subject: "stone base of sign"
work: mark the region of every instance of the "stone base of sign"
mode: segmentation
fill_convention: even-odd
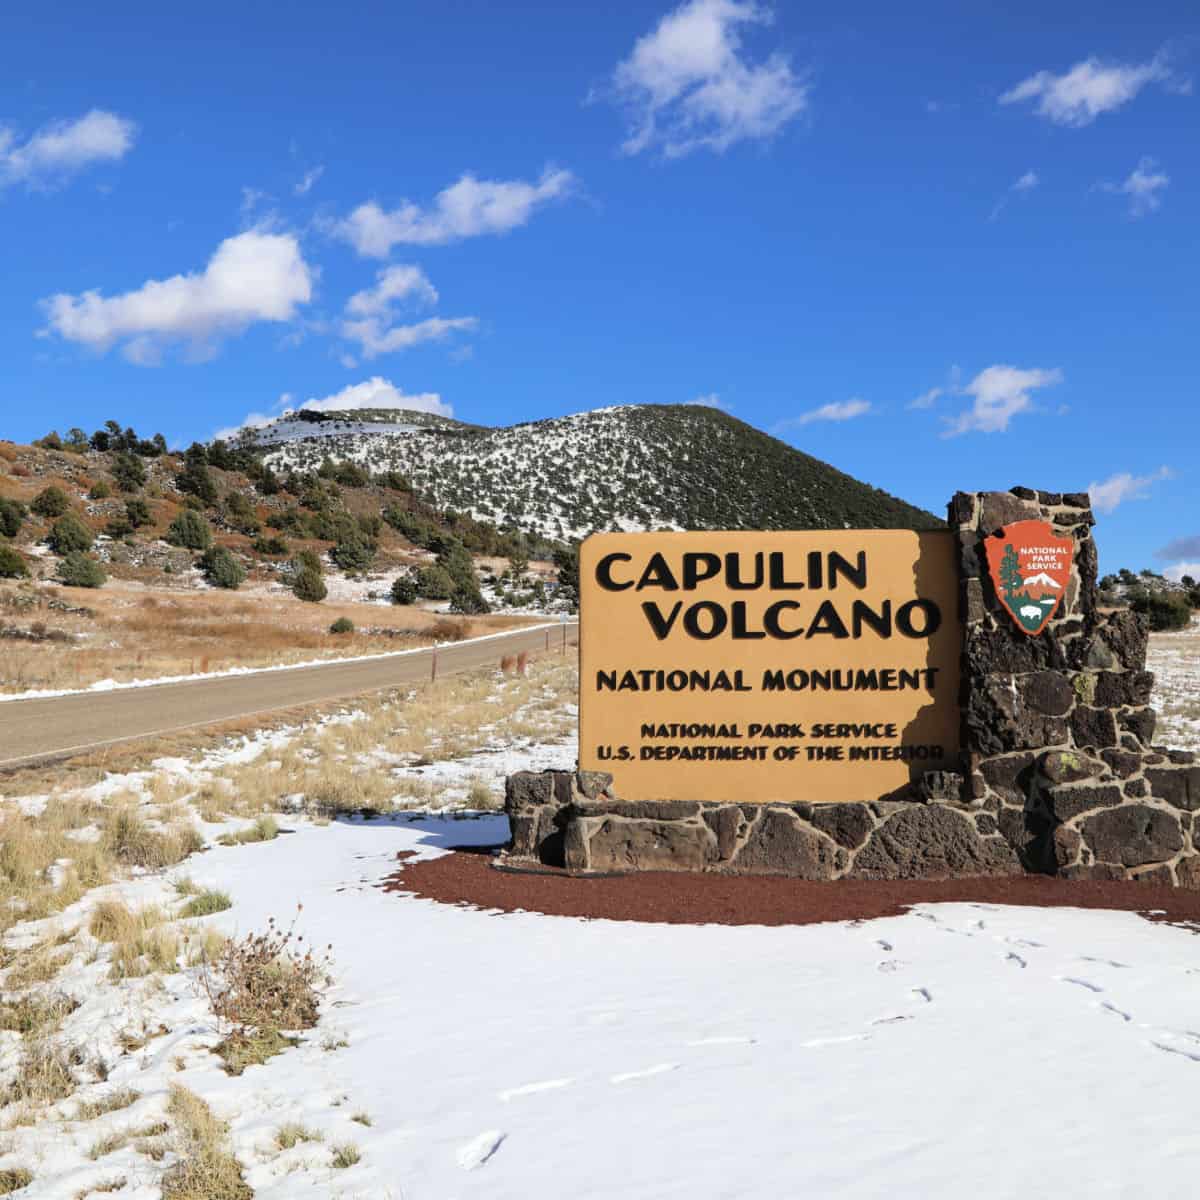
[[[864,803],[722,804],[620,799],[613,791],[611,776],[590,772],[517,773],[508,779],[505,805],[513,833],[507,861],[548,863],[575,872],[677,870],[786,875],[810,880],[942,878],[1037,873],[1080,879],[1128,879],[1200,889],[1200,778],[1196,755],[1152,745],[1156,718],[1149,699],[1154,678],[1145,669],[1147,630],[1143,619],[1127,610],[1101,611],[1097,605],[1097,561],[1088,496],[1016,488],[1009,492],[958,493],[949,506],[950,527],[958,534],[963,631],[960,770],[929,772],[896,795]],[[1017,629],[996,595],[985,565],[984,538],[1023,519],[1047,521],[1075,542],[1071,577],[1057,615],[1036,638]]]

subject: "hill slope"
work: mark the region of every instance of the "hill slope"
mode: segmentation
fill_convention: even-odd
[[[684,529],[939,528],[940,519],[855,479],[718,410],[700,406],[656,405],[617,407],[500,428],[484,428],[408,412],[328,413],[316,420],[294,414],[243,435],[276,468],[316,469],[325,458],[356,463],[375,471],[396,470],[407,476],[416,491],[438,508],[465,512],[476,518],[552,539],[578,538],[596,530]]]

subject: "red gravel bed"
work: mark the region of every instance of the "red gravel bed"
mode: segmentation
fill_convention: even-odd
[[[410,893],[443,903],[510,912],[523,910],[547,915],[672,924],[791,925],[859,920],[903,914],[909,906],[921,903],[956,901],[1009,905],[1125,910],[1165,922],[1200,922],[1200,892],[1130,882],[1068,881],[1041,876],[936,880],[815,882],[773,877],[657,872],[585,877],[545,868],[526,871],[494,868],[489,851],[471,847],[422,862],[405,863],[381,885],[385,891]]]

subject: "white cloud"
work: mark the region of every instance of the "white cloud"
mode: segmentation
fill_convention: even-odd
[[[946,389],[939,387],[934,387],[919,395],[906,405],[907,409],[920,410],[932,408],[940,397],[945,394]]]
[[[413,324],[396,324],[395,304],[407,300],[417,304],[431,304],[437,301],[438,293],[420,267],[399,264],[378,271],[376,285],[354,294],[346,304],[347,319],[342,322],[341,332],[344,337],[359,344],[362,356],[368,360],[382,354],[404,350],[428,341],[441,340],[456,332],[468,332],[477,328],[478,322],[474,317],[449,318],[431,317]]]
[[[293,188],[293,193],[297,196],[302,196],[307,194],[321,177],[325,169],[324,165],[319,165],[305,172],[303,177]]]
[[[390,326],[379,318],[372,317],[357,321],[343,322],[342,332],[345,337],[360,344],[362,356],[368,360],[380,355],[408,349],[425,342],[443,340],[453,333],[474,331],[478,325],[477,318],[471,317],[446,319],[435,316],[413,324]]]
[[[295,237],[251,231],[223,240],[202,272],[148,281],[138,289],[107,298],[94,289],[78,295],[59,293],[41,302],[48,319],[47,331],[105,353],[115,343],[124,343],[124,353],[131,362],[146,366],[158,361],[164,346],[174,342],[188,342],[193,357],[211,352],[214,339],[238,333],[256,322],[285,322],[294,318],[298,306],[311,300],[314,272],[303,259]]]
[[[1030,169],[1023,174],[1009,187],[1008,192],[1020,194],[1031,191],[1039,185],[1040,181],[1038,176],[1034,170]],[[1007,204],[1008,193],[995,204],[990,214],[989,220],[995,220]]]
[[[1184,575],[1200,580],[1200,561],[1181,561],[1173,564],[1165,568],[1163,572],[1164,577],[1179,583]]]
[[[452,417],[452,407],[442,401],[439,393],[406,394],[389,380],[379,376],[375,376],[359,384],[350,385],[338,392],[320,399],[309,399],[299,406],[303,410],[320,411],[347,411],[368,408],[406,409]]]
[[[731,407],[728,403],[721,400],[719,394],[715,393],[704,394],[684,402],[685,406],[697,406],[714,408],[725,411],[729,411]]]
[[[428,210],[408,201],[388,212],[372,201],[359,206],[348,218],[333,225],[333,232],[350,242],[361,256],[386,257],[396,244],[437,245],[477,236],[506,233],[528,222],[538,207],[569,194],[576,181],[572,172],[547,166],[536,183],[514,180],[480,180],[466,173],[457,182],[437,194]]]
[[[11,128],[0,125],[0,187],[21,181],[32,187],[49,185],[91,165],[121,160],[133,146],[137,130],[133,122],[110,112],[94,109],[74,121],[58,121],[45,126],[22,143]]]
[[[386,378],[375,376],[360,383],[348,386],[323,398],[311,398],[296,406],[292,393],[283,393],[268,413],[252,412],[238,425],[219,430],[213,437],[229,440],[236,436],[240,430],[262,427],[297,409],[321,412],[373,409],[405,409],[449,417],[453,415],[452,407],[443,401],[438,393],[407,394]]]
[[[772,10],[752,0],[690,0],[663,17],[654,31],[639,38],[629,57],[617,65],[612,79],[615,97],[629,112],[630,132],[621,149],[627,155],[658,147],[666,158],[680,157],[703,147],[721,153],[740,140],[769,138],[808,107],[809,84],[793,71],[787,58],[778,52],[755,64],[741,54],[740,26],[771,24]]]
[[[846,401],[830,403],[808,411],[796,417],[783,420],[776,424],[775,431],[780,431],[788,428],[804,426],[814,422],[822,422],[826,421],[841,422],[865,415],[872,411],[872,405],[867,401],[857,398]]]
[[[1175,79],[1160,54],[1149,62],[1138,64],[1105,63],[1094,57],[1081,61],[1060,76],[1043,70],[1027,78],[1000,96],[999,103],[1007,104],[1036,99],[1036,113],[1056,124],[1072,127],[1082,127],[1092,122],[1098,116],[1131,102],[1148,83],[1160,83],[1177,90],[1187,90],[1188,82]]]
[[[1087,489],[1090,496],[1093,509],[1103,513],[1112,512],[1125,501],[1145,499],[1149,488],[1153,483],[1173,477],[1170,468],[1163,466],[1156,471],[1144,476],[1136,476],[1127,472],[1115,474],[1102,481],[1093,481]]]
[[[1059,369],[1023,369],[1000,364],[985,368],[961,392],[974,398],[973,406],[954,418],[948,418],[948,427],[942,436],[949,437],[972,431],[989,433],[1006,431],[1013,416],[1031,409],[1033,402],[1030,391],[1062,382],[1063,374]]]
[[[1169,185],[1170,179],[1168,175],[1158,170],[1155,160],[1144,156],[1130,175],[1120,184],[1108,182],[1100,184],[1101,189],[1110,193],[1128,195],[1130,203],[1130,215],[1137,219],[1159,208],[1161,204],[1160,192]]]
[[[360,316],[377,315],[386,312],[391,302],[411,297],[416,301],[433,304],[437,302],[438,293],[422,270],[418,266],[397,264],[378,271],[376,285],[372,288],[355,293],[346,304],[347,312]]]

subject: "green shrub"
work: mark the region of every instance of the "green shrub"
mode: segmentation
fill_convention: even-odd
[[[139,497],[134,497],[126,500],[125,511],[126,517],[132,527],[136,529],[152,523],[152,517],[147,501]]]
[[[414,603],[418,595],[417,585],[411,574],[404,574],[397,577],[392,586],[391,593],[392,603],[400,605],[410,605]]]
[[[238,560],[226,547],[216,546],[207,550],[201,559],[200,564],[208,582],[214,586],[235,591],[246,578],[246,571]]]
[[[456,588],[455,582],[448,572],[441,566],[433,564],[419,567],[415,573],[415,582],[418,595],[427,599],[448,600],[453,596]]]
[[[140,458],[133,454],[122,452],[117,455],[111,468],[112,474],[119,490],[126,493],[136,492],[143,486],[146,480],[146,472],[145,467]]]
[[[65,555],[75,552],[81,552],[91,549],[94,542],[94,534],[74,513],[67,513],[56,521],[52,527],[49,537],[49,544],[56,554]]]
[[[26,515],[26,509],[20,502],[0,497],[0,535],[13,538],[19,531]]]
[[[293,593],[301,600],[311,602],[321,602],[327,595],[327,589],[320,574],[306,567],[296,573],[293,583]]]
[[[353,621],[347,617],[340,617],[331,624],[329,633],[337,635],[354,633],[355,628]]]
[[[109,484],[103,480],[98,480],[91,488],[88,494],[89,498],[93,500],[99,500],[109,498],[112,493]]]
[[[323,576],[323,566],[320,556],[314,551],[310,549],[303,549],[298,552],[293,561],[293,568],[298,571],[306,569]]]
[[[376,545],[353,526],[343,531],[331,552],[334,562],[345,571],[357,571],[367,569],[373,560],[376,552]]]
[[[176,478],[176,487],[182,493],[193,495],[205,506],[213,504],[217,501],[217,490],[206,463],[193,456],[188,459],[184,468]]]
[[[133,533],[133,526],[125,515],[118,515],[109,519],[106,526],[106,534],[115,539],[121,539]]]
[[[35,514],[47,518],[59,517],[66,513],[69,507],[68,497],[62,489],[54,485],[50,485],[42,490],[32,501],[30,507]]]
[[[490,612],[490,607],[477,586],[471,587],[466,587],[459,585],[455,589],[451,597],[450,607],[451,611],[468,615],[481,615]]]
[[[0,545],[0,578],[23,578],[29,576],[29,570],[22,556],[15,550],[8,546]]]
[[[212,543],[212,534],[209,526],[200,514],[190,509],[182,509],[168,527],[166,539],[171,544],[195,550],[207,551]]]
[[[103,566],[95,559],[77,551],[68,553],[59,565],[58,578],[65,586],[85,588],[99,588],[106,582],[107,576]]]
[[[1154,631],[1167,631],[1185,629],[1191,624],[1191,605],[1184,594],[1177,592],[1152,592],[1139,589],[1129,594],[1129,607],[1136,612],[1147,614],[1150,629]]]
[[[277,536],[264,537],[260,536],[253,541],[252,546],[256,553],[271,557],[281,557],[287,555],[289,548],[285,540]]]

